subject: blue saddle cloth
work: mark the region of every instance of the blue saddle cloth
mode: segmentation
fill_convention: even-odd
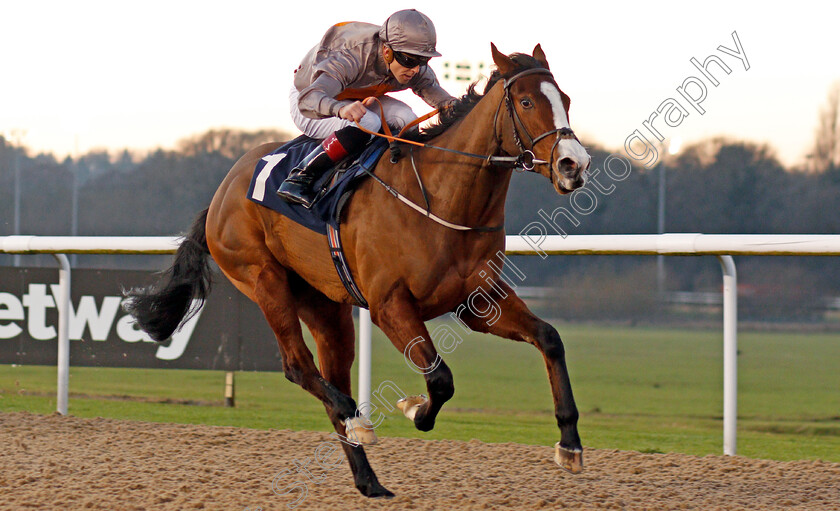
[[[384,139],[378,138],[367,146],[356,161],[347,167],[334,172],[328,172],[314,185],[320,189],[333,177],[337,178],[310,209],[306,209],[302,205],[289,203],[277,196],[275,192],[296,165],[321,142],[306,136],[300,136],[260,159],[255,168],[248,192],[248,198],[254,202],[271,209],[316,232],[326,235],[328,223],[337,229],[341,209],[356,183],[369,172],[371,172],[388,145]]]

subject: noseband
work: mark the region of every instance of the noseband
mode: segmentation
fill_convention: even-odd
[[[513,129],[513,138],[521,153],[519,158],[521,170],[532,171],[537,164],[549,164],[553,161],[555,151],[561,140],[568,139],[578,140],[571,128],[564,127],[547,131],[535,138],[531,136],[527,128],[522,121],[513,104],[510,90],[515,81],[523,77],[535,74],[548,75],[555,84],[553,75],[547,68],[532,68],[520,72],[503,81],[504,93],[503,102],[514,124]],[[551,148],[550,161],[536,160],[533,150],[537,143],[545,138],[555,134],[559,134]],[[494,121],[494,134],[498,143],[501,144],[496,127],[498,116],[502,103],[500,102]],[[520,129],[524,134],[530,145],[530,149],[526,148],[520,136]]]

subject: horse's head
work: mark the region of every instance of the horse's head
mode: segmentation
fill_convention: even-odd
[[[493,59],[501,76],[508,118],[501,123],[506,132],[500,133],[503,149],[510,154],[519,154],[531,151],[537,160],[543,160],[535,165],[534,170],[548,178],[559,194],[566,194],[584,185],[583,173],[590,167],[591,157],[580,143],[571,128],[568,115],[570,99],[559,87],[550,71],[545,55],[539,44],[535,47],[532,56],[521,54],[504,55],[491,43]]]

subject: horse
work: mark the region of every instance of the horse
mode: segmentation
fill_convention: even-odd
[[[502,54],[490,43],[495,68],[481,94],[473,83],[466,94],[442,111],[437,122],[417,138],[429,142],[395,163],[384,157],[375,166],[373,179],[363,179],[342,212],[340,236],[350,271],[369,308],[372,320],[415,367],[422,368],[429,397],[415,395],[399,405],[418,430],[431,431],[442,405],[454,395],[453,374],[437,352],[424,322],[456,310],[462,323],[473,330],[531,344],[541,352],[547,368],[561,440],[555,444],[555,461],[571,474],[583,471],[582,445],[577,428],[578,415],[567,370],[563,343],[556,329],[533,314],[505,280],[500,267],[484,264],[504,251],[505,198],[515,165],[544,175],[560,195],[581,187],[591,159],[573,132],[568,121],[569,97],[559,89],[540,44],[531,53]],[[202,211],[177,249],[174,264],[155,286],[128,291],[127,309],[140,327],[157,340],[166,340],[196,309],[209,292],[211,273],[209,255],[235,287],[258,305],[274,333],[280,349],[285,377],[321,400],[348,460],[357,490],[367,497],[393,497],[393,493],[380,484],[366,457],[364,445],[376,442],[372,430],[361,421],[351,391],[351,366],[355,356],[354,299],[337,274],[324,235],[308,229],[275,212],[251,202],[246,197],[256,162],[282,145],[275,143],[260,145],[238,160],[218,188],[208,209]],[[490,322],[468,302],[472,292],[488,282],[500,312],[497,320]],[[425,201],[428,207],[425,215],[397,204],[393,191],[412,202]],[[317,347],[318,365],[304,342],[300,320],[309,328]]]

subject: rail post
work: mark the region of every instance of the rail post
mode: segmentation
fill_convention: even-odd
[[[369,309],[359,308],[359,357],[358,400],[357,407],[360,413],[367,416],[370,410],[371,400],[371,370],[372,366],[371,362],[372,356],[372,323]],[[363,405],[366,405],[367,410],[363,410]]]
[[[718,257],[723,273],[723,395],[723,451],[725,455],[736,455],[737,421],[737,282],[737,275],[734,260],[730,255],[719,255]]]
[[[69,376],[70,354],[69,331],[69,315],[71,284],[71,270],[69,260],[65,254],[53,254],[59,265],[59,296],[56,305],[58,312],[57,382],[57,412],[63,415],[68,415],[69,393]]]

